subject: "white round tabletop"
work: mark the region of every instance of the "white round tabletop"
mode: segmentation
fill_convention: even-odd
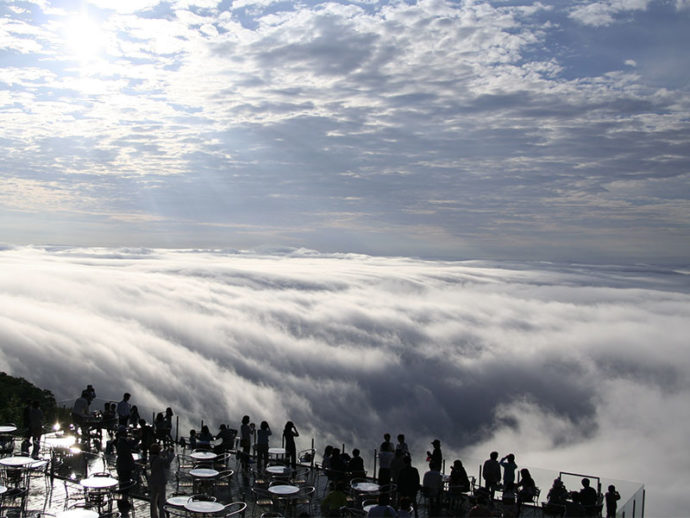
[[[36,461],[36,460],[30,457],[24,456],[10,456],[12,457],[7,457],[0,459],[0,464],[11,467],[23,467],[28,465]]]
[[[0,425],[0,433],[12,433],[16,431],[17,427],[13,425]]]
[[[48,436],[43,438],[42,443],[52,448],[68,448],[72,446],[77,442],[74,436]]]
[[[7,487],[6,487],[2,485],[0,485],[0,494],[2,494],[6,492],[7,492]]]
[[[212,460],[217,459],[218,455],[212,452],[208,451],[195,451],[190,454],[190,457],[196,460],[206,461],[208,460]]]
[[[265,471],[268,473],[275,475],[284,475],[289,473],[290,472],[290,468],[283,466],[268,466]]]
[[[168,498],[167,497],[166,503],[173,506],[178,507],[184,507],[186,503],[190,500],[190,496],[188,495],[183,495],[179,496],[172,496]]]
[[[283,496],[288,495],[296,494],[299,490],[298,486],[288,485],[275,485],[269,487],[268,490],[270,493]]]
[[[188,501],[184,504],[184,508],[188,511],[194,513],[205,514],[216,513],[222,511],[225,507],[222,503],[210,501],[190,500],[192,501]]]
[[[112,477],[90,477],[83,479],[79,482],[83,487],[93,489],[102,489],[111,488],[117,486],[118,480]]]
[[[208,468],[194,468],[189,471],[190,475],[194,477],[203,478],[212,478],[218,476],[219,472],[217,470]]]
[[[368,493],[372,492],[376,492],[380,490],[380,485],[372,482],[359,482],[352,485],[354,490]]]
[[[56,515],[56,518],[98,518],[99,516],[98,512],[86,509],[72,509],[61,512]]]
[[[268,453],[271,455],[285,455],[286,451],[286,449],[281,447],[271,447],[273,448],[269,448]]]
[[[39,459],[35,460],[30,464],[27,466],[32,470],[36,470],[36,471],[40,470],[44,468],[48,465],[48,460]]]

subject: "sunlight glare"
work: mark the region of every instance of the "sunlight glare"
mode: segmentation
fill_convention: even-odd
[[[103,32],[98,23],[83,13],[70,19],[65,28],[65,38],[68,51],[71,55],[84,64],[99,57],[104,48],[105,38]]]

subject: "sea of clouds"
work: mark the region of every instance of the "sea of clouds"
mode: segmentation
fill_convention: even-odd
[[[491,449],[516,453],[518,465],[541,469],[543,491],[555,469],[645,483],[647,516],[680,516],[690,509],[690,461],[686,450],[690,429],[690,351],[690,276],[687,270],[634,267],[434,261],[288,250],[257,253],[230,251],[9,247],[0,249],[0,369],[53,391],[59,400],[73,400],[88,383],[94,384],[100,398],[117,400],[128,390],[145,415],[172,406],[185,431],[203,420],[215,428],[222,422],[237,427],[243,414],[271,423],[277,441],[285,420],[293,420],[302,433],[298,446],[308,448],[313,437],[319,451],[328,443],[360,448],[371,470],[373,453],[385,432],[405,434],[420,468],[433,437],[441,439],[447,461],[462,457],[472,475]]]

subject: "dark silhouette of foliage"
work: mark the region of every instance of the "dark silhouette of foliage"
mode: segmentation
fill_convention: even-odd
[[[52,391],[41,389],[23,378],[19,378],[8,375],[4,372],[0,372],[0,424],[14,423],[21,429],[25,427],[24,418],[24,410],[34,400],[38,401],[45,417],[43,423],[50,423],[56,416],[56,401]]]

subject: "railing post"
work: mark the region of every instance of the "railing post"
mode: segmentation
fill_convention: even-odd
[[[375,479],[379,478],[377,476],[377,449],[374,449],[374,463],[373,478]]]
[[[646,491],[644,488],[642,494],[641,518],[644,518],[645,510],[646,492]]]

